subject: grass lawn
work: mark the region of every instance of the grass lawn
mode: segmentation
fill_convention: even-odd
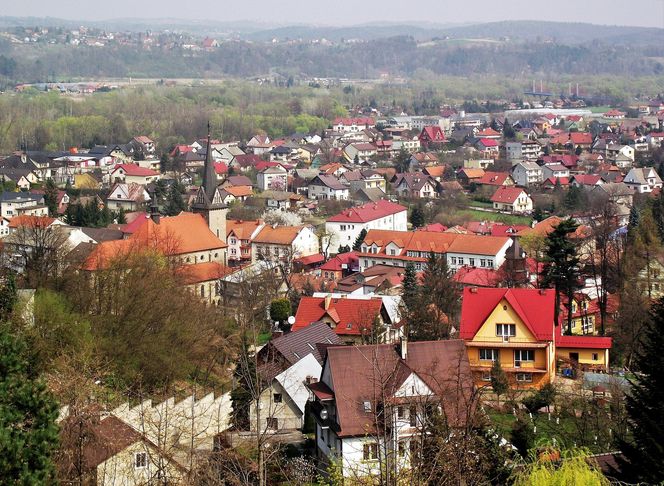
[[[612,109],[611,107],[607,106],[594,106],[593,107],[589,107],[585,108],[587,109],[593,113],[604,113]]]
[[[485,220],[501,222],[503,223],[517,225],[531,225],[532,218],[525,216],[512,215],[481,211],[470,209],[464,209],[459,211],[456,213],[470,221],[481,221]]]
[[[472,200],[470,201],[469,201],[468,205],[472,207],[487,208],[492,208],[492,204],[493,203],[480,201]]]
[[[572,417],[567,417],[561,418],[557,424],[555,414],[551,414],[551,420],[546,412],[533,415],[532,424],[534,429],[536,426],[535,444],[552,444],[555,437],[556,444],[566,447],[581,446],[586,447],[593,453],[605,452],[613,448],[607,444],[595,444],[594,440],[594,436],[587,436],[582,443],[575,442],[580,435],[579,428],[577,422],[583,419]],[[499,412],[493,409],[487,409],[487,413],[492,424],[500,435],[509,441],[512,428],[517,418],[511,413]]]

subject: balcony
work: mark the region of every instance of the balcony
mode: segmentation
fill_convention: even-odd
[[[526,361],[516,362],[513,360],[503,360],[501,362],[501,369],[506,372],[517,372],[540,373],[545,373],[548,371],[545,364],[538,364],[532,361]],[[493,365],[493,362],[489,360],[484,360],[470,359],[470,366],[472,371],[481,371],[485,372],[490,371]]]
[[[530,348],[545,348],[551,343],[547,341],[534,341],[530,338],[526,338],[513,336],[484,336],[475,338],[473,341],[466,341],[466,346],[471,347],[507,347]]]

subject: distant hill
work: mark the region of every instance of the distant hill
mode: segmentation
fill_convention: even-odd
[[[607,44],[653,45],[664,42],[664,29],[618,26],[609,26],[581,23],[548,22],[542,21],[504,21],[460,26],[441,26],[406,24],[378,25],[374,24],[343,27],[291,26],[256,31],[246,35],[247,39],[257,41],[296,39],[311,40],[324,38],[333,41],[353,39],[368,40],[399,36],[410,36],[417,40],[423,40],[448,37],[454,39],[510,39],[516,41],[554,41],[561,44],[581,44],[593,41],[600,41]]]

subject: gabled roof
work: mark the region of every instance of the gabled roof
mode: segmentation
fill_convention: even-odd
[[[254,239],[254,243],[265,243],[283,245],[291,245],[298,235],[306,226],[302,225],[298,226],[276,226],[265,225]]]
[[[250,239],[254,232],[263,224],[261,220],[233,220],[229,219],[226,223],[226,232],[227,236],[234,234],[237,238],[242,240],[246,240]]]
[[[381,298],[364,299],[346,298],[328,298],[329,306],[325,309],[326,297],[303,297],[300,301],[292,328],[294,332],[305,328],[315,322],[320,321],[327,316],[334,322],[333,329],[337,335],[361,335],[370,332],[374,319],[380,314],[383,303]]]
[[[484,185],[488,185],[503,186],[509,178],[511,179],[510,174],[505,172],[498,172],[486,171],[482,177],[473,181],[477,184]]]
[[[342,253],[337,255],[333,257],[323,264],[320,268],[321,271],[339,271],[348,270],[359,267],[359,258],[356,252],[352,251],[350,252]]]
[[[376,220],[387,216],[396,214],[408,210],[405,207],[387,200],[381,200],[374,203],[369,203],[356,207],[345,210],[338,214],[328,218],[327,222],[337,222],[364,223]]]
[[[56,219],[46,216],[19,215],[12,218],[9,223],[9,228],[29,227],[32,228],[46,228],[50,226]]]
[[[578,184],[595,186],[601,180],[601,176],[596,174],[576,174],[572,176],[572,180]]]
[[[553,341],[555,294],[553,290],[506,288],[478,288],[466,287],[463,292],[462,309],[459,336],[463,339],[473,339],[486,320],[503,299],[510,305],[536,339],[543,341]]]
[[[493,139],[481,138],[478,142],[478,144],[488,148],[489,147],[497,147],[499,146],[499,142],[497,140]]]
[[[525,191],[521,188],[516,187],[500,186],[491,197],[491,201],[494,202],[506,204],[513,204]]]
[[[279,352],[288,363],[294,364],[308,354],[312,354],[319,363],[323,364],[323,357],[317,344],[323,344],[328,345],[341,344],[341,341],[337,334],[327,324],[320,322],[316,322],[308,326],[299,329],[272,340],[268,345],[272,347]]]
[[[326,175],[320,174],[309,182],[309,185],[321,185],[329,188],[335,190],[344,190],[348,188],[338,180],[335,176],[331,175]]]
[[[252,186],[240,185],[242,186],[228,186],[222,189],[222,190],[235,197],[245,197],[253,195],[253,190]]]
[[[469,409],[474,406],[472,377],[464,343],[460,340],[424,341],[408,343],[406,360],[401,359],[398,347],[392,344],[357,346],[335,346],[328,348],[325,366],[329,369],[333,390],[321,383],[314,387],[317,395],[329,399],[334,398],[337,413],[335,417],[340,427],[339,437],[365,436],[373,432],[375,425],[374,408],[387,404],[376,403],[376,397],[385,397],[389,400],[396,400],[396,393],[408,378],[413,375],[422,380],[440,402],[451,425],[455,427],[464,425]],[[365,402],[369,403],[371,411],[366,413],[364,406]]]
[[[149,169],[141,167],[135,164],[119,164],[114,167],[112,174],[121,169],[125,172],[126,175],[131,176],[145,177],[158,176],[158,173]]]

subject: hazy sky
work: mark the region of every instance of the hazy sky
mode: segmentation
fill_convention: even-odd
[[[0,0],[0,15],[17,16],[48,16],[68,19],[97,20],[134,17],[149,18],[210,19],[223,21],[244,20],[274,23],[310,23],[332,25],[348,25],[377,21],[422,21],[444,23],[460,23],[526,19],[587,22],[599,24],[644,26],[664,28],[664,0],[641,0],[637,2],[628,2],[617,0],[560,0],[545,2],[526,0],[416,0],[412,1],[396,0],[306,0],[109,0]]]

